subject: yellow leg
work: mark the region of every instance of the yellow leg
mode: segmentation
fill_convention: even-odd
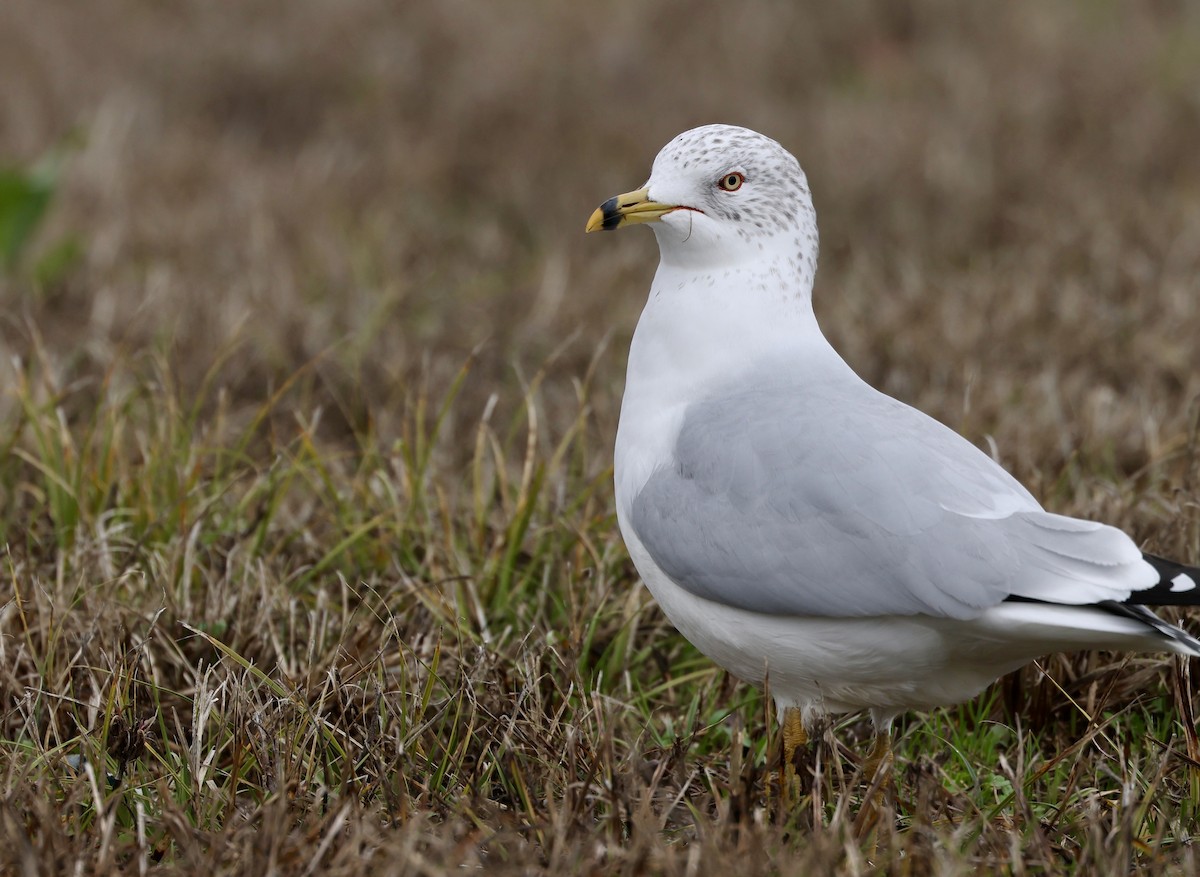
[[[874,736],[872,746],[864,763],[863,772],[864,780],[881,790],[890,785],[894,761],[890,731],[879,731]]]
[[[869,788],[855,825],[856,832],[860,837],[875,827],[879,820],[885,801],[885,796],[891,791],[893,782],[894,756],[891,743],[890,728],[876,731],[871,748],[863,765],[863,778]]]
[[[785,708],[782,732],[783,736],[783,761],[781,773],[781,800],[782,808],[785,813],[790,810],[794,803],[798,803],[800,779],[797,775],[797,751],[808,744],[809,738],[802,721],[801,710],[795,707]],[[797,802],[792,801],[793,794],[797,796]]]

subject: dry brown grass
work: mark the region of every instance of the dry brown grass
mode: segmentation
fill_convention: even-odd
[[[824,244],[815,305],[829,336],[864,377],[984,443],[992,437],[1005,463],[1053,509],[1122,525],[1154,551],[1200,563],[1200,288],[1200,16],[1189,4],[929,4],[491,3],[475,0],[9,3],[0,6],[0,163],[26,168],[57,147],[66,153],[55,203],[22,268],[0,278],[0,528],[9,592],[0,608],[0,866],[19,873],[448,873],[470,867],[511,874],[897,873],[1195,871],[1190,839],[1200,799],[1173,697],[1192,693],[1161,658],[1056,657],[975,705],[912,719],[904,729],[900,816],[876,851],[852,834],[854,752],[834,752],[812,826],[766,819],[769,730],[762,698],[728,680],[678,638],[638,587],[616,531],[608,473],[625,348],[657,257],[648,234],[584,239],[581,226],[599,200],[642,182],[656,149],[679,130],[713,120],[750,125],[779,139],[800,157],[814,189]],[[81,260],[46,283],[35,280],[38,257],[67,236],[80,243]],[[124,728],[150,718],[145,749]]]

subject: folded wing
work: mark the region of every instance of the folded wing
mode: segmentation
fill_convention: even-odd
[[[832,617],[901,614],[970,618],[1010,598],[1078,605],[1127,600],[1132,592],[1152,587],[1160,578],[1127,535],[1112,527],[1047,513],[1015,479],[960,435],[919,412],[860,383],[855,386],[765,387],[714,398],[688,408],[670,465],[656,470],[632,502],[630,521],[655,562],[679,585],[700,597],[758,612]]]

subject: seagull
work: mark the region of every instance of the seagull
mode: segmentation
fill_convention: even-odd
[[[1000,677],[1050,652],[1101,648],[1200,656],[1200,640],[1155,615],[1149,606],[1200,605],[1200,570],[1143,553],[1129,536],[1112,526],[1052,513],[991,457],[942,423],[877,390],[859,378],[823,336],[814,315],[811,296],[818,255],[818,229],[807,179],[796,159],[776,141],[746,128],[710,124],[682,133],[660,150],[644,187],[606,200],[590,217],[586,232],[650,223],[659,244],[660,262],[631,344],[615,449],[615,491],[619,528],[641,578],[672,624],[705,655],[743,681],[768,686],[781,722],[785,775],[795,781],[796,753],[826,715],[868,711],[876,733],[862,773],[869,780],[892,768],[891,725],[899,714],[967,701]]]

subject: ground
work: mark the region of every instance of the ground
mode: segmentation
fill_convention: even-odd
[[[11,0],[0,8],[0,526],[5,588],[0,594],[0,869],[16,873],[351,874],[683,874],[1192,872],[1200,784],[1190,668],[1167,657],[1089,654],[1050,657],[960,708],[907,716],[898,723],[897,808],[871,836],[854,831],[866,726],[855,716],[830,728],[813,793],[796,813],[777,815],[772,775],[779,740],[765,698],[718,671],[675,633],[638,583],[614,521],[610,464],[626,347],[658,257],[650,233],[583,237],[583,223],[602,199],[642,184],[658,147],[684,128],[714,121],[748,125],[779,139],[802,160],[813,190],[823,239],[815,308],[832,342],[867,380],[949,424],[997,456],[1053,511],[1114,523],[1155,553],[1200,563],[1200,161],[1200,13],[1187,3],[580,3],[467,0],[257,0],[245,3]]]

